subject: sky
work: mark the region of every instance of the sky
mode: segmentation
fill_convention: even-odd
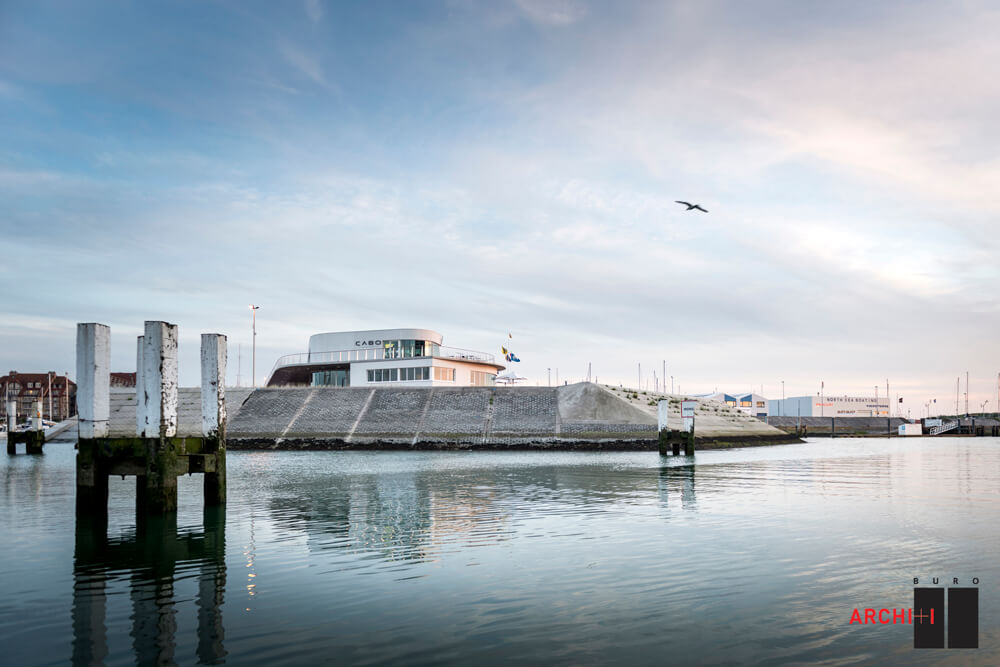
[[[229,340],[229,384],[263,383],[278,357],[307,350],[308,336],[318,332],[411,327],[440,331],[446,345],[495,353],[508,340],[531,384],[582,380],[590,366],[598,381],[633,386],[665,368],[679,392],[761,390],[766,396],[825,394],[899,394],[914,417],[933,399],[953,412],[956,380],[969,372],[970,409],[996,410],[1000,369],[997,224],[1000,206],[1000,8],[994,2],[588,2],[573,0],[495,0],[480,2],[62,2],[5,0],[0,6],[0,342],[0,371],[75,373],[75,323],[97,321],[112,327],[112,371],[134,371],[135,339],[147,319],[179,324],[181,385],[198,385],[198,334],[224,332]],[[253,372],[250,303],[257,304],[256,368]],[[686,211],[675,200],[698,202],[710,212]]]

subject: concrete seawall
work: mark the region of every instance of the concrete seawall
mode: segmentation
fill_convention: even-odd
[[[558,387],[445,387],[423,388],[393,387],[227,389],[227,448],[231,450],[446,449],[657,450],[657,419],[651,412],[620,398],[607,388],[590,382]],[[800,442],[797,438],[752,419],[721,412],[716,404],[699,407],[698,448],[712,448]],[[134,392],[116,392],[111,395],[111,434],[127,435],[134,430]],[[179,389],[179,435],[198,427],[199,389]],[[675,416],[679,420],[679,399]]]
[[[255,391],[242,406],[228,429],[230,449],[507,449],[656,450],[656,417],[620,398],[598,384],[580,383],[561,387],[341,388],[264,389]],[[752,419],[737,423],[700,440],[700,446],[731,446],[800,441]]]

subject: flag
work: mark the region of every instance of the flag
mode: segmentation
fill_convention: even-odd
[[[512,335],[509,331],[508,333],[508,338],[511,339],[512,339]]]
[[[933,403],[936,403],[936,399],[933,399]]]
[[[510,360],[513,362],[520,362],[520,359],[514,355],[512,352],[510,355]]]
[[[901,396],[898,400],[899,403],[902,403],[903,402],[903,398]]]
[[[507,355],[508,353],[508,349],[502,346],[501,347],[502,354]]]

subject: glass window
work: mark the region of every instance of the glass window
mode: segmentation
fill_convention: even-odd
[[[493,386],[496,375],[481,371],[471,371],[470,375],[471,377],[471,384],[474,386]]]
[[[451,368],[434,367],[434,379],[441,381],[454,381],[455,377],[455,369]]]

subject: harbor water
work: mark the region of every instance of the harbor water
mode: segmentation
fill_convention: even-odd
[[[85,664],[487,664],[499,662],[538,664],[933,664],[1000,664],[1000,440],[995,438],[811,439],[807,444],[698,452],[695,457],[662,457],[652,452],[229,452],[227,505],[222,511],[203,511],[200,476],[181,477],[176,519],[136,521],[133,478],[112,478],[107,525],[75,519],[75,453],[72,442],[50,442],[41,456],[7,456],[0,463],[0,662],[12,665]],[[851,623],[853,610],[913,607],[914,577],[923,585],[973,585],[979,589],[979,649],[914,650],[912,624]]]

